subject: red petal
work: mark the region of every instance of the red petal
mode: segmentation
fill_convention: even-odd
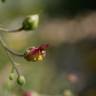
[[[44,50],[48,48],[48,44],[44,44],[39,47],[40,50]]]

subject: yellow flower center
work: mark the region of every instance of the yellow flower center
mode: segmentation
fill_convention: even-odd
[[[45,57],[41,54],[38,55],[33,57],[33,60],[36,61],[42,61],[44,58]]]

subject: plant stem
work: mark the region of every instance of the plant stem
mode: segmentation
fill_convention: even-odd
[[[7,46],[1,37],[0,35],[0,43],[3,47],[7,53],[8,56],[10,61],[11,61],[12,65],[16,72],[19,77],[20,75],[20,74],[16,66],[16,62],[14,61],[12,57],[9,53],[10,53],[17,56],[23,56],[23,54],[17,53],[13,51],[9,48]]]
[[[23,30],[23,28],[21,26],[20,28],[12,30],[9,30],[4,28],[0,28],[0,31],[5,32],[19,32]]]
[[[16,72],[19,78],[20,74],[16,66],[16,62],[14,61],[12,57],[7,50],[7,57],[8,55],[10,62],[11,60],[12,65]]]
[[[7,46],[1,37],[0,35],[0,43],[3,47],[3,48],[9,52],[10,53],[17,56],[22,57],[25,55],[22,53],[18,53],[7,47]]]
[[[22,53],[18,53],[9,48],[4,41],[1,36],[0,34],[0,43],[7,53],[7,55],[12,64],[13,68],[13,70],[14,68],[19,78],[20,74],[16,66],[16,62],[12,59],[14,58],[8,53],[10,53],[16,56],[23,57],[24,57],[24,54]],[[9,30],[2,28],[0,28],[0,31],[7,32],[19,32],[23,30],[23,28],[21,28],[14,30]]]

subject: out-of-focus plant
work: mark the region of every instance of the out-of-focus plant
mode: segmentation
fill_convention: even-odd
[[[16,79],[17,84],[21,85],[21,86],[25,84],[26,81],[24,76],[20,74],[20,73],[16,65],[17,64],[13,57],[11,56],[14,55],[20,57],[22,57],[28,61],[34,61],[32,62],[41,61],[45,58],[46,54],[46,49],[48,48],[48,44],[43,44],[38,47],[33,46],[27,49],[26,49],[24,53],[20,53],[15,51],[12,51],[14,50],[8,47],[8,46],[4,41],[1,35],[0,36],[0,43],[5,50],[7,54],[7,57],[8,55],[10,62],[11,60],[12,66],[12,70],[9,76],[9,79],[12,80],[13,80],[15,75],[14,72],[18,73],[17,74],[17,81]],[[36,29],[37,29],[39,22],[39,15],[37,14],[33,15],[31,15],[26,17],[23,22],[21,27],[17,29],[13,30],[9,30],[4,28],[0,28],[0,31],[7,33],[6,32],[14,33],[12,32],[17,32],[18,35],[18,32],[22,32],[22,30],[27,32],[28,31],[32,31]],[[3,3],[5,0],[2,0]]]
[[[2,0],[0,1],[5,2],[7,0]]]

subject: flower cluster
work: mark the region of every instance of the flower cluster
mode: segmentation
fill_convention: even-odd
[[[27,61],[31,61],[35,62],[38,61],[42,61],[46,56],[46,49],[48,48],[48,44],[44,44],[39,46],[40,47],[31,47],[24,51],[26,52],[22,53],[19,53],[14,51],[8,47],[1,36],[0,34],[0,42],[2,46],[5,50],[6,51],[10,61],[11,61],[12,65],[12,71],[9,76],[9,79],[12,80],[14,79],[14,71],[16,71],[16,72],[18,76],[17,75],[17,80],[16,80],[19,85],[24,85],[26,80],[25,80],[24,76],[22,76],[18,70],[17,65],[16,67],[16,63],[12,57],[12,55],[14,55],[25,58]],[[0,27],[0,31],[7,32],[21,32],[22,30],[27,31],[29,31],[37,29],[39,22],[39,17],[36,13],[35,15],[32,15],[25,18],[23,22],[21,27],[15,30],[9,30],[1,28]]]

